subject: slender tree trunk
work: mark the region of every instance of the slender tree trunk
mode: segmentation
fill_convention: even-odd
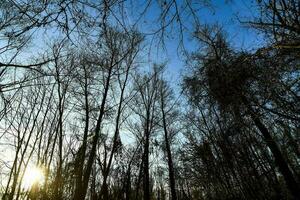
[[[125,193],[124,191],[125,195],[125,198],[126,200],[130,200],[131,192],[131,166],[129,165],[126,173],[125,188]]]
[[[115,153],[117,149],[119,134],[119,129],[122,111],[124,98],[125,89],[126,87],[129,74],[130,67],[131,63],[127,68],[124,82],[121,85],[121,91],[120,98],[118,106],[116,121],[115,120],[116,127],[114,132],[112,148],[109,158],[108,163],[104,170],[103,184],[102,185],[100,195],[104,194],[103,195],[104,200],[108,200],[108,190],[107,181],[112,163],[113,158]]]
[[[168,134],[167,126],[166,122],[166,118],[164,108],[164,98],[162,92],[161,93],[161,108],[163,123],[164,134],[165,140],[166,150],[168,163],[169,173],[169,178],[171,193],[172,200],[177,200],[176,189],[175,179],[173,163],[171,149]]]
[[[53,194],[55,199],[60,200],[62,199],[63,189],[63,180],[62,176],[63,160],[63,125],[64,105],[64,101],[66,90],[67,89],[62,86],[65,86],[62,81],[59,69],[58,56],[55,59],[55,68],[56,76],[55,78],[57,82],[58,102],[58,106],[59,116],[57,128],[58,142],[58,163],[55,180],[54,181],[54,194]]]
[[[144,200],[150,200],[150,192],[149,169],[149,138],[150,140],[149,134],[147,129],[145,132],[144,154],[143,152],[143,189],[144,195],[143,193]]]
[[[74,196],[74,200],[81,200],[85,199],[88,187],[88,184],[91,172],[95,157],[96,157],[97,147],[98,142],[100,137],[100,133],[101,125],[105,110],[106,100],[108,93],[111,77],[113,65],[111,64],[109,69],[108,74],[105,85],[104,90],[103,96],[100,108],[100,110],[98,118],[92,143],[92,146],[89,157],[88,156],[87,166],[84,174],[82,183],[80,188],[76,188]]]
[[[267,145],[270,149],[275,160],[275,163],[280,171],[284,178],[288,188],[293,196],[296,200],[300,199],[300,189],[298,184],[295,178],[294,177],[292,172],[289,167],[280,150],[280,149],[272,137],[269,131],[268,130],[255,113],[251,106],[248,104],[246,99],[244,98],[243,100],[249,111],[252,119],[254,121],[255,125],[261,133]]]
[[[27,122],[26,127],[23,133],[23,135],[20,142],[19,141],[20,147],[18,144],[18,147],[15,159],[13,167],[14,167],[15,164],[15,170],[13,182],[11,188],[10,195],[9,193],[8,199],[10,200],[14,199],[15,195],[15,190],[17,189],[17,185],[22,183],[18,183],[21,172],[22,167],[22,163],[23,165],[25,155],[29,146],[29,144],[35,128],[36,127],[38,118],[40,113],[42,109],[42,103],[40,105],[38,111],[34,117],[34,114],[35,107],[37,104],[37,100],[39,95],[37,95],[36,99],[35,97],[35,102],[34,106],[31,111],[29,119]],[[35,118],[33,118],[33,122],[32,126],[29,131],[28,136],[26,139],[26,143],[24,145],[24,149],[21,149],[21,146],[23,142],[25,139],[26,133],[29,126],[31,120],[31,116]],[[19,150],[21,152],[18,168],[17,166],[18,156]],[[3,199],[5,199],[7,192],[6,194],[6,190],[3,196]],[[42,102],[45,102],[44,101],[44,97],[43,95]],[[9,187],[9,183],[8,181],[8,185]]]
[[[78,155],[79,160],[78,161],[78,166],[76,169],[76,189],[78,188],[82,188],[83,177],[84,163],[86,153],[87,145],[87,141],[89,129],[90,114],[89,107],[89,100],[88,94],[89,96],[88,89],[88,77],[86,66],[83,66],[84,70],[84,86],[85,112],[85,124],[83,140],[81,147],[79,148]]]

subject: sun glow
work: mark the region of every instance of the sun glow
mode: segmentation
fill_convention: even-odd
[[[44,172],[41,168],[35,167],[28,167],[25,172],[24,174],[23,181],[23,188],[25,189],[29,189],[34,185],[42,184],[44,181],[45,177]]]

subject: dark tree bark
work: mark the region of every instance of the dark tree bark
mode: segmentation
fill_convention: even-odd
[[[100,137],[100,131],[102,120],[104,115],[104,111],[110,83],[112,70],[112,64],[109,68],[108,75],[106,79],[106,81],[104,89],[102,101],[98,118],[95,130],[95,134],[93,138],[91,152],[90,150],[90,155],[89,155],[86,168],[83,176],[83,180],[81,186],[81,187],[76,188],[74,195],[74,200],[81,200],[85,198],[87,192],[89,180],[92,169],[93,164],[96,156],[97,145]]]
[[[162,116],[163,126],[165,141],[167,157],[169,172],[169,178],[171,193],[172,200],[177,200],[176,190],[175,177],[173,163],[171,150],[169,138],[169,134],[167,129],[166,114],[164,109],[165,105],[164,99],[165,97],[162,90],[164,89],[162,88],[161,89],[161,108]],[[160,86],[162,87],[164,86]]]
[[[147,119],[145,132],[144,136],[145,136],[144,146],[143,161],[143,166],[143,199],[146,200],[150,200],[150,188],[149,171],[149,146],[150,134],[148,130],[149,124],[148,120]],[[147,114],[148,117],[151,114]]]
[[[249,104],[245,97],[244,99],[243,97],[243,102],[247,107],[250,113],[251,118],[255,124],[255,125],[259,131],[260,131],[263,136],[264,140],[271,151],[273,156],[274,156],[276,166],[277,166],[280,172],[283,176],[288,188],[293,196],[296,200],[300,199],[300,189],[298,184],[292,172],[289,167],[287,162],[284,158],[282,154],[280,149],[272,137],[271,134],[265,126]]]

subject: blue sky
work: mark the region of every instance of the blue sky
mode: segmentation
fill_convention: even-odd
[[[244,19],[248,17],[255,17],[255,5],[253,0],[232,0],[227,3],[226,0],[212,0],[212,9],[200,5],[201,9],[197,12],[198,18],[201,24],[211,24],[216,23],[221,24],[226,32],[228,33],[230,41],[235,48],[240,49],[253,50],[263,43],[262,38],[258,33],[243,26],[238,22],[237,18]],[[180,56],[177,49],[179,44],[178,35],[178,29],[174,28],[172,34],[165,34],[166,52],[154,46],[153,45],[150,51],[143,54],[142,61],[145,62],[159,63],[166,62],[168,66],[166,74],[168,75],[169,80],[173,82],[175,85],[180,82],[180,74],[185,69],[184,56]],[[156,0],[152,0],[153,4],[148,10],[146,15],[140,22],[138,27],[143,33],[148,33],[157,28],[157,18],[160,12],[159,7]],[[27,48],[26,52],[23,53],[22,57],[23,59],[33,55],[37,56],[37,52],[43,52],[45,45],[52,37],[54,33],[47,33],[40,31],[36,36],[38,37],[29,45],[33,48]],[[192,19],[188,18],[183,22],[187,29],[185,30],[184,43],[186,49],[191,52],[197,50],[197,44],[192,40],[191,35],[194,31]],[[128,23],[135,21],[134,16],[138,16],[145,5],[145,0],[135,0],[133,1],[128,1],[128,8],[126,9],[128,16]],[[150,35],[145,43],[149,45],[151,42],[151,37]],[[188,0],[176,0],[180,6],[181,3]]]
[[[212,0],[212,8],[202,7],[197,13],[200,24],[213,24],[217,23],[222,26],[225,31],[227,32],[229,40],[234,48],[241,50],[254,50],[263,44],[263,37],[253,30],[248,28],[239,22],[238,19],[243,20],[254,18],[256,14],[255,1],[251,0],[231,0],[230,2],[226,2],[226,0]],[[178,37],[178,30],[173,31],[170,35],[166,34],[166,52],[160,49],[152,48],[150,57],[152,62],[156,63],[163,62],[167,62],[168,67],[166,73],[168,78],[176,87],[180,82],[182,72],[185,68],[184,60],[184,56],[178,55],[178,50],[177,50],[179,42]],[[148,33],[156,27],[155,21],[160,11],[156,3],[150,9],[139,27],[142,32]],[[184,37],[184,46],[189,52],[197,50],[198,44],[192,39],[191,35],[194,31],[193,22],[188,18],[183,23],[187,26]],[[179,4],[183,1],[177,1]],[[130,9],[134,10],[135,8]]]

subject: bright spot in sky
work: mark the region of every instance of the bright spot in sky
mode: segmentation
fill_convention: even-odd
[[[24,189],[29,189],[34,185],[38,184],[42,184],[44,181],[45,177],[44,173],[42,169],[37,167],[28,167],[25,172],[23,179],[23,185]]]

